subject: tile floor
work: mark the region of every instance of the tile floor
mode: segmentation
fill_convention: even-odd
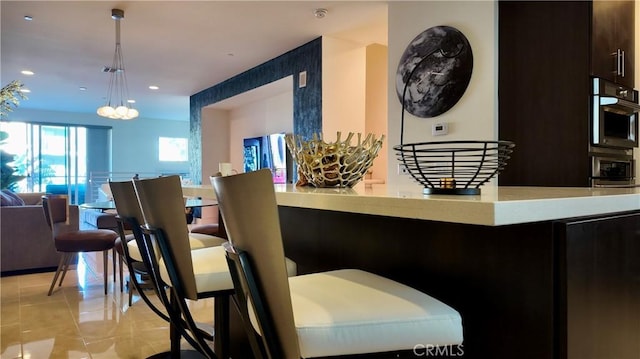
[[[168,324],[151,311],[138,295],[134,294],[132,307],[128,305],[128,292],[120,292],[119,282],[113,282],[112,267],[109,262],[110,272],[108,294],[104,296],[102,270],[102,253],[83,253],[76,268],[68,272],[62,286],[56,288],[51,296],[46,296],[54,273],[32,274],[0,278],[0,357],[4,359],[17,358],[31,359],[52,358],[126,358],[130,359],[145,358],[156,353],[168,351],[170,347]],[[192,310],[197,320],[212,325],[213,317],[213,299],[192,302]],[[183,342],[183,348],[189,348],[188,344]],[[156,301],[155,294],[149,296]],[[125,282],[128,275],[125,268]]]

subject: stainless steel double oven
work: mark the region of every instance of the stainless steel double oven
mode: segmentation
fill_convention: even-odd
[[[633,156],[633,149],[638,146],[638,127],[640,108],[638,101],[638,91],[598,78],[593,78],[592,88],[591,143],[590,149],[591,165],[591,182],[593,186],[635,186],[635,162]]]

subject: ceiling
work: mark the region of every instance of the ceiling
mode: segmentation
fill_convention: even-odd
[[[31,91],[20,104],[21,108],[87,113],[95,114],[97,107],[104,105],[109,77],[101,68],[111,65],[115,47],[115,22],[111,17],[111,8],[120,8],[126,13],[121,23],[121,41],[130,95],[143,118],[189,120],[189,96],[245,71],[321,36],[329,36],[357,42],[366,45],[374,43],[387,44],[387,2],[369,1],[99,1],[21,1],[1,0],[1,86],[18,79]],[[328,9],[327,15],[321,19],[314,17],[314,10],[318,8]],[[36,74],[30,77],[20,73],[26,69]],[[156,92],[147,88],[151,85],[159,86]],[[32,21],[25,21],[24,16],[32,16]]]

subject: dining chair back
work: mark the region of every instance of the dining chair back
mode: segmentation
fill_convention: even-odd
[[[152,253],[156,255],[157,248],[147,249],[141,232],[140,225],[144,224],[144,219],[134,187],[133,182],[131,180],[118,182],[110,180],[109,184],[114,203],[116,207],[117,217],[124,226],[131,231],[134,236],[135,242],[128,246],[130,251],[129,255],[133,260],[145,262],[145,266],[149,264],[149,258],[145,258],[145,254]]]
[[[126,238],[125,230],[128,229],[132,232],[134,239],[134,243],[129,242],[123,243],[123,248],[125,261],[131,275],[130,282],[134,287],[142,299],[150,309],[163,319],[169,322],[170,320],[166,314],[155,305],[145,293],[145,289],[149,287],[148,283],[144,285],[137,280],[136,274],[147,276],[151,286],[165,308],[168,304],[169,300],[164,291],[165,286],[160,279],[159,269],[150,258],[152,257],[157,258],[157,248],[147,244],[142,233],[140,226],[144,221],[138,200],[134,188],[133,182],[130,180],[120,182],[110,181],[109,185],[117,213],[118,228],[121,238]],[[131,306],[131,298],[132,288],[129,288],[129,301]],[[135,259],[131,252],[136,252]]]
[[[154,312],[170,323],[169,332],[171,347],[170,352],[160,353],[153,357],[201,357],[191,350],[182,348],[180,342],[182,337],[196,349],[207,357],[216,357],[206,341],[211,342],[214,338],[212,333],[198,327],[191,316],[182,298],[178,297],[171,281],[163,276],[163,272],[168,272],[165,267],[164,258],[162,252],[167,253],[165,246],[157,242],[166,243],[162,230],[151,228],[146,221],[137,193],[135,181],[115,182],[110,183],[115,203],[118,211],[119,221],[127,222],[132,227],[137,243],[137,248],[159,299],[164,308],[166,315],[149,301],[145,300]],[[224,340],[223,330],[218,330],[218,342],[214,343],[221,358],[226,357],[226,343],[218,343]],[[194,240],[189,244],[204,254],[215,253],[215,247],[201,247],[205,242]],[[215,302],[216,312],[222,308],[228,308],[228,300],[222,298]],[[216,328],[225,328],[227,322],[224,313],[216,324]],[[172,268],[173,263],[170,259],[166,265]],[[180,218],[185,218],[184,212],[181,212]],[[183,208],[183,204],[178,208]]]
[[[187,222],[184,210],[184,199],[181,187],[181,181],[179,176],[167,176],[149,179],[143,179],[133,182],[145,223],[150,228],[161,230],[164,243],[159,243],[165,264],[172,263],[166,267],[173,286],[179,296],[193,300],[198,300],[198,292],[195,280]]]
[[[226,358],[230,356],[229,316],[230,300],[233,293],[233,285],[226,262],[224,249],[220,246],[195,249],[191,248],[186,217],[184,211],[184,203],[180,178],[176,176],[168,176],[134,181],[134,186],[145,222],[142,231],[146,241],[155,241],[161,253],[158,266],[162,280],[168,285],[171,296],[170,318],[172,326],[203,355],[210,358]],[[214,325],[213,332],[203,331],[192,315],[188,300],[192,301],[205,298],[214,298]],[[172,348],[175,342],[179,348],[179,341],[172,340]],[[213,351],[209,344],[213,339]]]
[[[269,343],[264,345],[273,358],[300,358],[287,273],[279,218],[271,173],[268,169],[240,175],[211,178],[229,241],[233,247],[267,260],[258,260],[252,256],[251,263],[259,277],[261,283],[268,283],[268,289],[258,286],[265,306],[264,317],[256,323],[261,327],[271,327],[271,329],[262,328],[263,339]],[[254,299],[250,296],[249,301],[253,300],[260,301],[257,295]]]

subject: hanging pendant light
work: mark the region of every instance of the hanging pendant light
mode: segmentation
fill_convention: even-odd
[[[112,9],[112,17],[115,21],[116,36],[115,51],[112,66],[103,68],[103,72],[110,73],[110,77],[107,95],[107,100],[105,105],[96,109],[99,116],[115,119],[129,120],[138,117],[139,112],[130,105],[135,101],[129,100],[128,88],[120,40],[120,20],[124,18],[124,11],[119,9]]]

